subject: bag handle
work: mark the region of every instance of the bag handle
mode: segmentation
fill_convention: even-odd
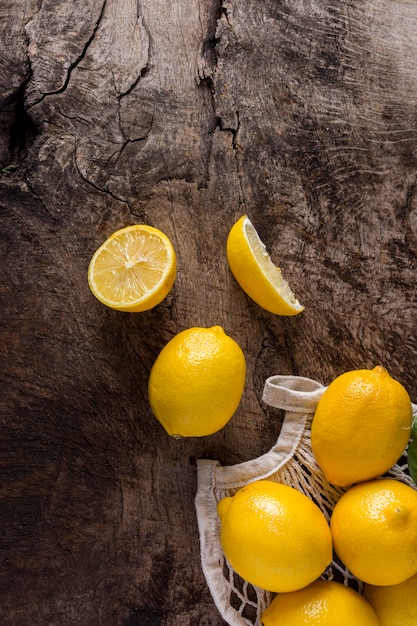
[[[320,383],[309,378],[294,376],[276,375],[268,378],[265,382],[263,394],[263,401],[270,406],[287,411],[299,413],[314,413],[317,405],[326,388]]]

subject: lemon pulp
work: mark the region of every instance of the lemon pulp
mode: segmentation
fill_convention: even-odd
[[[100,246],[91,259],[88,270],[88,281],[92,293],[105,305],[118,310],[135,312],[144,311],[152,308],[161,302],[169,292],[175,280],[176,268],[176,254],[168,237],[158,229],[147,225],[134,225],[116,231]]]

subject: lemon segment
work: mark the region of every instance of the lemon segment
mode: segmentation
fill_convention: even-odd
[[[95,252],[90,262],[88,270],[88,284],[95,297],[106,306],[120,311],[139,312],[151,309],[161,302],[168,294],[172,287],[176,276],[176,255],[173,247],[168,237],[158,229],[147,225],[133,225],[119,230],[112,234]]]
[[[344,585],[333,581],[319,580],[300,590],[288,593],[278,594],[263,613],[261,619],[262,626],[299,626],[313,624],[320,626],[379,626],[379,622],[375,613],[371,606],[359,593]]]
[[[156,358],[151,370],[148,383],[148,396],[152,411],[167,433],[173,437],[200,437],[213,434],[225,426],[238,408],[243,392],[246,375],[246,362],[244,354],[237,342],[225,333],[221,326],[209,328],[194,327],[180,332],[167,343]]]
[[[385,478],[361,483],[352,487],[341,496],[334,508],[330,522],[335,552],[353,575],[362,581],[371,585],[389,586],[399,584],[417,573],[417,490],[395,479]]]
[[[258,480],[243,487],[233,496],[220,500],[217,509],[220,520],[220,539],[223,552],[233,569],[244,579],[254,585],[269,591],[282,593],[297,590],[311,583],[322,574],[332,560],[332,540],[329,526],[322,512],[314,502],[298,490],[287,485],[268,480]]]
[[[284,278],[280,268],[273,263],[267,251],[256,230],[247,216],[243,215],[234,225],[229,232],[226,247],[227,260],[232,274],[246,294],[260,306],[271,313],[284,316],[294,316],[305,310],[292,291],[288,283]]]

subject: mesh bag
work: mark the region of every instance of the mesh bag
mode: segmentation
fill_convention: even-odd
[[[303,377],[277,375],[266,379],[262,400],[267,404],[284,411],[284,419],[276,443],[269,452],[255,459],[232,466],[221,466],[216,460],[197,460],[198,484],[195,501],[200,542],[202,569],[214,601],[223,619],[231,626],[260,626],[262,613],[270,603],[274,595],[243,580],[232,568],[223,554],[220,542],[220,529],[216,504],[225,496],[233,495],[244,485],[259,479],[269,479],[295,487],[308,496],[317,504],[328,521],[335,504],[345,490],[327,483],[311,452],[310,429],[313,416],[318,402],[325,389],[319,382]],[[324,579],[339,581],[361,592],[362,585],[336,557],[322,575]],[[400,461],[386,474],[416,488],[407,471],[407,461],[405,453]],[[413,405],[413,414],[417,409],[417,405]]]

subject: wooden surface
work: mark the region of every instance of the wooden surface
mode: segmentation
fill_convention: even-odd
[[[214,458],[226,465],[253,458],[268,450],[278,435],[281,416],[261,403],[264,378],[277,373],[309,376],[326,384],[345,370],[384,364],[416,401],[417,137],[417,11],[415,0],[332,1],[210,0],[0,0],[0,203],[2,255],[0,349],[1,368],[0,597],[1,622],[5,626],[216,626],[222,624],[202,575],[194,504],[197,458]],[[219,324],[240,343],[248,362],[247,384],[239,410],[223,431],[205,439],[170,440],[150,412],[147,399],[147,376],[160,349],[176,333],[190,326]],[[123,314],[104,308],[89,292],[86,275],[89,259],[100,243],[117,228],[137,222],[149,223],[168,233],[178,254],[178,276],[171,294],[158,308],[143,314]],[[224,253],[228,228],[247,211],[273,258],[306,308],[297,318],[276,318],[249,301],[230,275]]]

